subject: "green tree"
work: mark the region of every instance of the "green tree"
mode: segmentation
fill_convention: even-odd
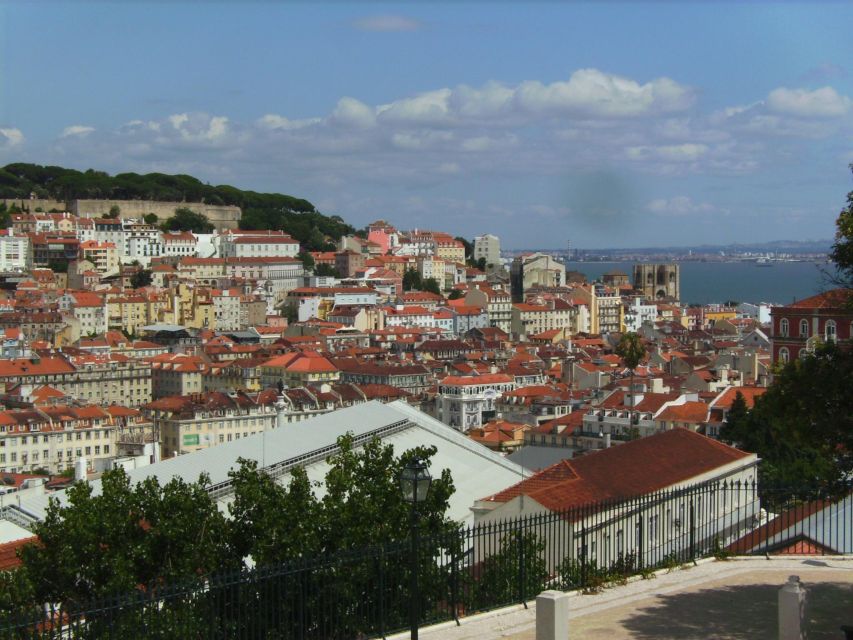
[[[119,205],[112,205],[109,210],[108,213],[103,215],[103,218],[112,219],[119,219],[121,211]]]
[[[340,272],[334,267],[326,263],[322,263],[317,265],[314,269],[314,274],[317,276],[324,276],[331,277],[340,278],[341,276]]]
[[[182,207],[176,209],[173,217],[165,221],[160,227],[166,231],[191,231],[195,233],[211,233],[215,228],[204,215],[196,212],[186,207]]]
[[[460,236],[453,238],[463,244],[465,251],[465,257],[466,261],[472,261],[474,252],[474,247],[472,243],[466,239]]]
[[[422,284],[420,274],[414,269],[409,268],[404,274],[403,279],[403,287],[405,291],[421,290]]]
[[[720,431],[720,440],[736,446],[744,434],[744,429],[748,428],[747,424],[749,411],[745,398],[741,392],[737,391],[731,406],[726,415],[726,419]]]
[[[534,533],[520,530],[509,533],[502,540],[499,550],[485,559],[482,563],[480,574],[471,590],[472,602],[468,605],[475,609],[491,608],[533,598],[541,592],[548,576],[547,566],[544,557],[545,543]]]
[[[735,435],[741,448],[756,453],[762,460],[760,472],[763,486],[803,487],[804,492],[818,486],[836,485],[853,471],[853,393],[853,350],[830,343],[818,347],[814,354],[788,363],[779,371],[763,396],[757,398],[752,409]]]
[[[78,482],[68,490],[66,506],[51,498],[45,519],[33,527],[41,543],[27,545],[22,550],[23,570],[32,585],[36,602],[80,603],[96,598],[132,592],[141,586],[149,587],[165,582],[192,580],[200,581],[213,572],[227,567],[230,556],[226,543],[225,519],[208,493],[209,481],[204,475],[194,484],[175,479],[161,487],[154,476],[132,487],[123,468],[102,475],[100,494],[95,495],[90,484]]]
[[[149,269],[141,269],[135,272],[130,278],[130,284],[132,288],[137,289],[151,285],[152,281],[152,271]]]
[[[143,219],[146,224],[152,225],[156,225],[159,220],[158,215],[152,212],[144,215]]]
[[[835,265],[836,274],[830,278],[834,284],[853,289],[853,190],[847,194],[847,206],[842,210],[837,218],[835,240],[830,256]],[[849,167],[853,172],[853,162]]]
[[[440,286],[438,282],[435,278],[430,277],[423,280],[420,288],[424,291],[433,293],[441,296],[441,290]]]
[[[311,270],[315,265],[315,261],[313,257],[310,252],[306,251],[301,251],[298,256],[302,263],[305,270]]]
[[[632,426],[634,422],[634,410],[636,394],[634,388],[636,367],[645,359],[647,353],[646,348],[639,334],[632,332],[627,332],[622,334],[618,343],[615,349],[615,353],[620,356],[630,371],[631,422]]]
[[[458,289],[452,289],[448,296],[449,301],[450,300],[456,300],[464,297],[465,296],[464,292]]]

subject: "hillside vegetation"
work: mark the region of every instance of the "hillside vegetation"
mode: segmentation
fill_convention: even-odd
[[[242,208],[241,228],[284,230],[300,241],[305,249],[312,250],[332,249],[331,242],[355,230],[338,216],[326,216],[317,211],[310,201],[283,194],[248,191],[227,185],[210,186],[189,175],[146,174],[124,173],[111,176],[105,172],[90,169],[84,172],[55,166],[43,166],[25,163],[12,163],[0,169],[0,198],[28,198],[32,192],[39,198],[67,201],[77,199],[141,200],[185,202],[191,210],[193,202],[211,205],[232,205]]]

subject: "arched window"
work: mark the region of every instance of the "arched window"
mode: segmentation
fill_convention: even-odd
[[[782,347],[779,351],[779,361],[783,363],[788,363],[790,357],[788,348]]]
[[[804,319],[800,321],[800,329],[799,333],[801,337],[808,337],[809,331],[808,320]]]
[[[803,359],[808,355],[808,351],[804,348],[800,348],[798,352],[798,357],[799,359]]]
[[[787,337],[789,333],[789,320],[783,317],[780,321],[779,325],[780,337]]]
[[[837,338],[837,331],[836,322],[833,320],[827,320],[825,327],[825,338],[826,342],[835,342]]]

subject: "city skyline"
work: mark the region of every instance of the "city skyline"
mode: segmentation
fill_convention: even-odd
[[[383,217],[402,227],[449,228],[467,237],[487,232],[499,235],[505,248],[585,246],[664,246],[829,238],[849,185],[849,164],[853,159],[853,83],[848,66],[853,50],[845,27],[853,17],[850,6],[748,5],[552,4],[516,6],[511,4],[401,5],[392,3],[315,6],[258,2],[245,5],[195,3],[28,5],[10,2],[0,7],[4,44],[0,106],[0,164],[22,161],[110,171],[188,173],[208,182],[306,197],[327,215],[339,215],[357,227]]]

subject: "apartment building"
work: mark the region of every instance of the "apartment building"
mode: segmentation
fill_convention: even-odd
[[[576,307],[559,298],[547,300],[544,304],[520,303],[512,303],[512,313],[511,332],[520,335],[529,336],[556,329],[569,329],[575,325],[574,317],[577,313]]]
[[[297,257],[300,249],[299,242],[284,232],[271,230],[241,230],[233,229],[223,232],[220,242],[220,256],[226,258],[279,257]]]
[[[500,249],[500,239],[496,236],[489,234],[474,237],[474,260],[478,262],[481,258],[485,260],[487,266],[492,265],[498,266],[501,264]]]
[[[514,377],[499,373],[474,376],[448,376],[439,382],[436,400],[436,412],[439,420],[456,429],[465,432],[473,428],[480,427],[496,417],[496,402],[503,392],[514,390],[515,386]]]
[[[43,469],[52,474],[56,474],[74,466],[77,459],[86,458],[88,468],[93,469],[101,462],[116,455],[116,425],[111,415],[99,406],[75,406],[57,405],[0,411],[0,472],[25,473]]]
[[[10,229],[0,229],[0,272],[26,271],[31,267],[30,244],[29,236],[24,235],[17,235]]]
[[[143,407],[143,413],[153,422],[155,430],[159,435],[164,458],[191,453],[198,450],[241,439],[276,427],[278,397],[276,392],[269,390],[255,394],[242,392],[226,393],[218,391],[160,398]],[[283,411],[283,406],[278,409],[279,414]]]
[[[151,366],[147,362],[118,353],[103,355],[81,352],[74,354],[67,354],[67,360],[75,368],[74,375],[66,374],[64,379],[49,383],[70,397],[80,400],[100,403],[105,405],[116,404],[132,407],[137,407],[151,400],[152,394]]]

